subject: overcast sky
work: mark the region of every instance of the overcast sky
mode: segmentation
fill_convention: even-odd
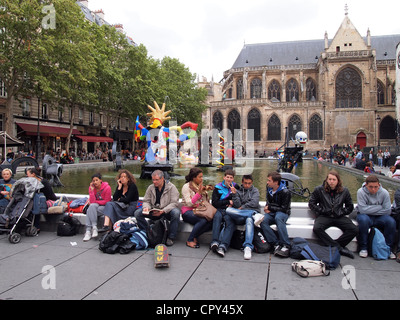
[[[166,56],[179,59],[191,72],[211,80],[212,75],[217,83],[221,80],[224,72],[232,67],[244,44],[262,43],[301,40],[323,39],[327,30],[329,39],[333,38],[344,17],[346,3],[348,6],[349,18],[362,36],[366,36],[369,27],[372,36],[379,35],[400,34],[399,12],[400,4],[399,0],[341,0],[337,1],[317,0],[287,0],[283,1],[259,0],[153,0],[149,1],[115,0],[89,0],[89,10],[103,9],[106,21],[111,24],[123,24],[125,32],[137,43],[145,46],[152,57],[160,59]]]

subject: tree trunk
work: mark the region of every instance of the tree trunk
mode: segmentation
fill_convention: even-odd
[[[71,114],[70,125],[70,129],[68,135],[66,139],[66,150],[69,156],[69,151],[71,139],[74,124],[75,114],[75,106],[73,105],[71,105],[71,110],[72,110]]]

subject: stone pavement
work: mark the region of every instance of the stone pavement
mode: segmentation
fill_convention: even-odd
[[[243,260],[243,253],[238,250],[230,249],[224,258],[219,257],[208,249],[208,241],[201,244],[200,249],[193,249],[185,246],[186,233],[182,235],[170,249],[171,268],[159,269],[154,268],[153,250],[135,251],[125,255],[111,255],[102,253],[98,248],[98,241],[82,242],[83,234],[72,237],[59,237],[53,232],[42,232],[36,237],[22,237],[20,244],[10,244],[6,235],[0,235],[0,269],[2,273],[0,280],[0,300],[66,300],[115,300],[156,300],[153,308],[161,307],[166,303],[176,300],[204,301],[210,303],[220,300],[238,300],[244,302],[248,300],[284,300],[313,299],[331,300],[400,299],[400,264],[393,260],[377,261],[372,258],[361,259],[357,254],[354,260],[342,256],[340,266],[326,277],[302,278],[290,270],[293,259],[281,259],[270,254],[254,254],[250,261]]]

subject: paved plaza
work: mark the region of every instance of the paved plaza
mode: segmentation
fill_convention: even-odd
[[[250,261],[244,261],[242,251],[230,249],[224,259],[209,251],[208,243],[201,243],[200,249],[193,249],[185,246],[186,233],[182,235],[170,249],[171,267],[163,269],[154,269],[153,250],[134,251],[126,255],[111,255],[102,253],[98,248],[98,241],[82,242],[82,234],[72,237],[58,237],[55,232],[42,232],[36,237],[23,237],[19,244],[10,244],[6,235],[0,235],[0,268],[3,274],[0,280],[0,299],[5,300],[45,299],[56,300],[70,299],[75,300],[112,300],[116,299],[169,301],[176,300],[281,300],[316,299],[331,300],[400,299],[400,264],[393,260],[377,261],[372,258],[362,259],[357,254],[354,260],[342,256],[340,266],[326,277],[302,278],[291,270],[292,259],[282,259],[269,254],[254,254]]]

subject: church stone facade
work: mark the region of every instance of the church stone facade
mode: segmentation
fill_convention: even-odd
[[[230,130],[240,129],[245,141],[248,129],[254,129],[254,147],[261,152],[265,150],[270,151],[282,146],[285,141],[286,132],[292,139],[298,131],[304,131],[308,136],[307,150],[319,150],[335,144],[341,145],[379,146],[395,146],[398,133],[398,128],[395,109],[395,66],[396,46],[400,41],[400,35],[371,36],[369,29],[363,38],[354,26],[346,13],[345,17],[333,39],[328,39],[326,32],[323,40],[299,41],[245,45],[230,70],[224,71],[224,78],[221,83],[208,85],[209,92],[208,109],[203,115],[203,120],[207,129]]]

